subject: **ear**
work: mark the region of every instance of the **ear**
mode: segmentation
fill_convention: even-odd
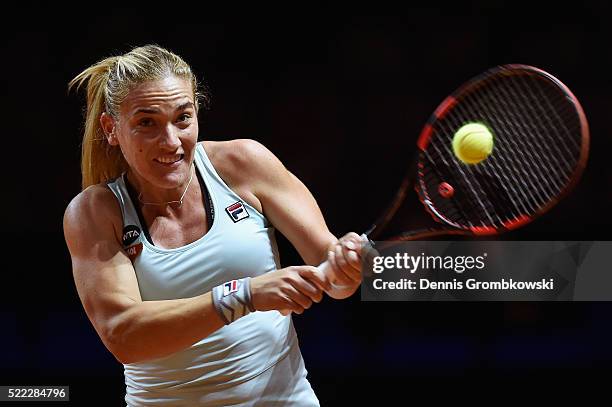
[[[109,114],[104,111],[100,117],[100,123],[108,142],[110,146],[115,146],[119,144],[118,139],[116,133],[116,122],[114,118]]]

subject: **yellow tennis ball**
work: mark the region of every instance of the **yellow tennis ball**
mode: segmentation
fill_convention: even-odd
[[[481,123],[467,123],[460,128],[454,135],[452,142],[453,150],[457,158],[464,163],[469,164],[476,164],[487,158],[491,153],[493,149],[493,135],[490,129]]]

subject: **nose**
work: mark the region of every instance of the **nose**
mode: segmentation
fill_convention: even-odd
[[[160,146],[161,146],[170,150],[174,150],[178,148],[181,144],[179,136],[179,130],[175,128],[172,124],[168,124],[164,129],[162,134],[160,138]]]

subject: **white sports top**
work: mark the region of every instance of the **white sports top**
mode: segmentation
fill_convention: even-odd
[[[264,216],[234,193],[218,175],[208,158],[202,144],[198,144],[194,162],[209,193],[214,219],[208,232],[197,240],[180,248],[166,249],[154,246],[145,236],[144,229],[126,186],[124,175],[107,184],[119,201],[123,217],[124,228],[123,239],[124,247],[132,259],[143,301],[188,298],[211,291],[213,287],[230,280],[250,276],[254,277],[279,268],[279,257],[273,228]],[[290,317],[284,317],[277,311],[263,312],[257,311],[221,328],[188,348],[166,357],[139,363],[124,364],[126,388],[126,401],[130,404],[130,397],[156,405],[166,405],[194,393],[223,391],[258,375],[291,353],[297,352],[301,360],[296,334]]]

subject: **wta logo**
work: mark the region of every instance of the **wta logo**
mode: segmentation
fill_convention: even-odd
[[[237,202],[225,208],[225,210],[233,221],[235,223],[241,220],[249,217],[249,215],[247,211],[242,202]]]
[[[141,253],[142,249],[142,243],[139,242],[135,244],[132,243],[137,242],[141,234],[141,231],[139,227],[135,225],[128,225],[123,228],[122,242],[126,252],[131,261],[134,262],[137,256]]]
[[[128,246],[139,238],[141,232],[139,227],[135,225],[128,225],[124,227],[123,232],[122,241],[124,246]]]

